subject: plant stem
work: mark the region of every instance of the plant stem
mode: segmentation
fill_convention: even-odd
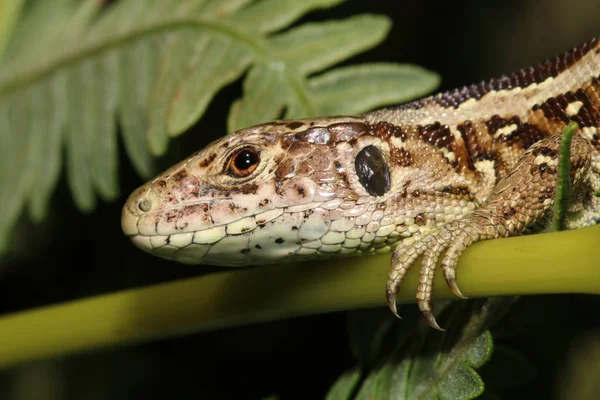
[[[572,121],[564,128],[562,136],[559,157],[556,197],[553,218],[553,229],[556,231],[560,231],[564,229],[564,224],[570,196],[570,174],[571,168],[570,155],[570,151],[573,134],[575,133],[578,128],[578,124]]]
[[[311,265],[279,265],[240,269],[84,299],[3,316],[0,320],[0,369],[36,359],[55,357],[102,348],[274,320],[336,311],[385,305],[384,291],[390,259],[389,254],[341,259],[328,263],[315,263]],[[600,270],[597,257],[597,245],[600,241],[600,225],[588,228],[481,242],[470,247],[461,258],[458,270],[458,282],[464,294],[471,297],[552,293],[600,293]],[[413,302],[418,278],[418,268],[412,268],[398,296],[398,302]],[[440,273],[436,275],[434,295],[437,299],[453,299]]]

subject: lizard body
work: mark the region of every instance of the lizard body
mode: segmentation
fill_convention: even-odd
[[[184,263],[238,266],[300,261],[337,256],[394,251],[387,286],[387,302],[396,314],[395,298],[405,273],[423,255],[416,302],[429,323],[439,329],[430,309],[433,275],[439,259],[448,285],[455,294],[462,296],[456,284],[456,266],[461,252],[476,241],[542,231],[548,227],[555,197],[560,134],[568,122],[576,121],[580,128],[573,139],[571,161],[572,194],[566,221],[567,230],[593,225],[600,220],[600,201],[592,195],[600,186],[600,41],[595,39],[544,63],[492,80],[358,116],[346,116],[270,122],[238,131],[214,142],[137,189],[123,206],[122,229],[138,247],[160,257]]]

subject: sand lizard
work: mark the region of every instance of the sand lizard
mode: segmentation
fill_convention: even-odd
[[[235,266],[304,261],[318,258],[393,251],[386,292],[388,306],[396,313],[395,296],[407,271],[422,256],[417,303],[429,325],[439,329],[432,313],[431,294],[434,273],[440,257],[443,274],[452,292],[462,297],[455,280],[459,255],[470,245],[478,241],[542,231],[548,227],[554,203],[560,134],[569,121],[576,121],[580,127],[572,142],[571,168],[572,194],[565,228],[570,229],[589,226],[600,221],[600,200],[592,195],[600,186],[600,40],[594,39],[555,58],[512,74],[362,115],[274,121],[240,130],[217,140],[137,189],[123,206],[122,229],[138,247],[157,256],[184,263]]]

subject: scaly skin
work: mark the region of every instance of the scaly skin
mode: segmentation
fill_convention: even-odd
[[[430,325],[440,329],[432,315],[431,292],[434,273],[440,257],[442,271],[452,292],[462,297],[456,282],[456,268],[460,254],[470,245],[478,241],[546,230],[554,203],[560,134],[570,120],[581,126],[573,140],[571,163],[572,194],[566,222],[567,230],[592,225],[600,221],[600,201],[592,195],[600,186],[600,80],[600,42],[593,40],[551,61],[501,78],[356,117],[334,117],[288,121],[276,121],[241,130],[216,141],[134,191],[123,208],[122,228],[138,247],[160,257],[184,263],[237,266],[300,261],[344,255],[355,255],[394,250],[387,286],[387,302],[396,314],[395,298],[406,272],[423,255],[417,304]]]

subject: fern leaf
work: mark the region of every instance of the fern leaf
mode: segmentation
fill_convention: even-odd
[[[119,196],[117,176],[117,127],[121,128],[126,152],[140,175],[146,177],[153,173],[153,157],[165,153],[170,138],[184,132],[200,118],[217,92],[246,73],[244,96],[232,105],[228,127],[235,129],[279,117],[307,117],[341,111],[364,112],[371,106],[400,102],[433,89],[438,81],[434,74],[416,68],[406,74],[385,70],[386,65],[370,65],[355,69],[347,67],[315,77],[311,76],[381,42],[389,31],[390,23],[386,17],[363,15],[340,21],[307,24],[278,33],[308,12],[337,5],[344,0],[165,0],[150,2],[142,0],[120,0],[106,7],[96,0],[31,0],[26,2],[0,59],[0,157],[3,163],[0,175],[0,252],[5,251],[10,230],[28,203],[31,218],[38,221],[44,218],[62,166],[61,154],[65,148],[67,176],[75,204],[83,211],[93,211],[98,197],[107,202]],[[417,82],[400,91],[402,85],[389,85],[394,78],[406,84],[408,75]],[[360,93],[359,98],[344,99],[350,93]]]
[[[393,399],[473,399],[482,394],[484,389],[484,383],[478,371],[490,358],[494,347],[491,332],[487,329],[496,322],[515,303],[515,298],[508,297],[455,303],[442,316],[451,315],[451,319],[444,322],[450,327],[445,334],[427,328],[424,332],[421,317],[417,315],[419,323],[411,328],[409,318],[394,322],[396,329],[390,329],[389,315],[375,313],[358,315],[350,326],[351,345],[362,366],[361,371],[372,369],[360,379],[356,377],[356,368],[345,372],[330,389],[329,398],[342,398],[365,399],[379,398]],[[393,345],[391,349],[383,349],[384,334]],[[381,362],[371,369],[373,362],[378,357]]]

